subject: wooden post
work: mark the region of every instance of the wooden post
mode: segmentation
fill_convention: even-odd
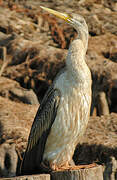
[[[98,108],[99,116],[104,115],[109,115],[109,108],[106,96],[105,91],[104,93],[103,91],[99,93],[98,96],[98,100],[97,104]]]
[[[102,166],[98,165],[97,166],[90,168],[81,169],[77,170],[72,170],[64,171],[52,172],[51,175],[51,180],[103,180],[103,173]]]
[[[50,175],[48,174],[41,174],[39,175],[32,175],[20,176],[8,178],[0,178],[0,180],[50,180]]]

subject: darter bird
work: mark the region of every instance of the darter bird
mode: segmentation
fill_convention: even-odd
[[[90,112],[91,100],[91,83],[92,83],[90,71],[85,61],[85,57],[87,49],[88,43],[88,28],[86,23],[84,19],[81,15],[75,14],[71,14],[61,13],[51,9],[43,7],[41,8],[49,12],[62,19],[75,28],[78,34],[77,39],[73,40],[69,48],[68,53],[66,60],[66,67],[59,72],[52,84],[49,88],[44,97],[35,117],[30,133],[27,147],[22,164],[21,169],[21,174],[29,174],[32,172],[38,173],[41,166],[45,167],[49,166],[52,170],[67,169],[71,168],[72,161],[72,157],[74,153],[75,148],[82,136],[87,126],[88,121]]]

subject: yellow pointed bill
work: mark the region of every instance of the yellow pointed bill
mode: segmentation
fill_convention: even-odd
[[[50,13],[61,19],[62,19],[68,23],[70,23],[71,18],[70,17],[69,15],[65,13],[61,13],[57,11],[53,10],[52,9],[41,6],[40,5],[41,8]]]

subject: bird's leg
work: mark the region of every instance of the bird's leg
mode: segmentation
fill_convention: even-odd
[[[50,164],[51,169],[55,171],[60,171],[67,170],[71,167],[73,166],[70,166],[68,161],[65,162],[65,163],[58,165],[54,163],[55,164],[51,163],[53,164]]]
[[[52,164],[50,166],[52,170],[57,171],[71,170],[75,170],[89,168],[95,167],[97,165],[95,163],[86,165],[75,165],[74,162],[70,162],[66,161],[66,162],[60,165]]]
[[[51,169],[55,171],[60,171],[72,169],[73,165],[74,167],[75,165],[73,160],[69,161],[71,162],[67,161],[62,164],[58,165],[54,163],[50,164]]]
[[[70,168],[70,170],[75,170],[82,169],[95,167],[97,165],[94,163],[90,164],[84,165],[75,165]]]

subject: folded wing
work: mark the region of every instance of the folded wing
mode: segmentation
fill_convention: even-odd
[[[28,142],[27,148],[25,153],[21,167],[21,174],[29,174],[38,172],[41,162],[42,162],[44,150],[47,138],[49,134],[53,123],[56,117],[57,111],[59,105],[60,99],[60,91],[57,89],[52,88],[54,87],[50,87],[45,96],[38,110],[33,123],[32,126],[29,137]]]

